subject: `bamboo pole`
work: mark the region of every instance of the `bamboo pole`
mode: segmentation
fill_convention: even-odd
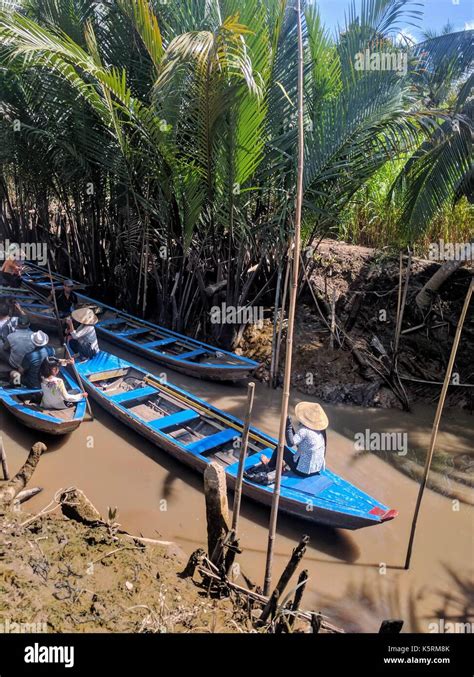
[[[60,339],[64,339],[63,327],[61,321],[57,304],[53,279],[50,265],[49,258],[47,262],[48,268],[48,273],[49,275],[56,319],[59,325]],[[84,395],[86,395],[86,391],[82,386],[82,382],[80,378],[68,347],[66,341],[62,341],[65,354],[68,358],[72,360],[71,366],[73,371],[79,388]],[[92,410],[91,405],[87,397],[85,397],[87,410],[91,419],[94,420],[94,416]]]
[[[403,294],[400,298],[401,284],[401,279],[400,277],[399,300],[399,306],[397,306],[397,320],[394,345],[393,368],[395,368],[398,355],[399,343],[402,325],[408,290],[411,268],[412,254],[410,248],[408,251],[408,258],[405,276],[405,281],[403,290]]]
[[[279,504],[286,422],[290,395],[294,325],[301,244],[301,218],[303,195],[304,130],[303,121],[303,88],[304,84],[303,61],[303,41],[301,11],[301,0],[296,0],[295,4],[298,39],[298,154],[296,202],[294,225],[295,231],[291,250],[293,261],[288,319],[287,340],[282,402],[279,431],[275,480],[271,511],[264,583],[264,594],[268,594],[271,586],[273,557]]]
[[[270,373],[269,386],[272,387],[274,381],[275,369],[276,347],[277,332],[278,318],[278,313],[280,298],[280,292],[282,272],[281,265],[278,270],[277,282],[276,286],[275,297],[274,318],[273,322],[272,345],[271,364],[270,369]]]
[[[452,371],[454,364],[463,327],[469,304],[474,290],[474,280],[471,280],[469,288],[467,292],[462,310],[458,323],[449,360],[441,393],[434,419],[429,449],[426,459],[423,478],[419,488],[413,519],[407,552],[405,563],[405,569],[409,569],[414,541],[417,522],[423,496],[426,485],[436,443],[439,425],[443,409],[448,388],[450,384]]]
[[[278,372],[280,360],[281,339],[285,315],[286,301],[290,270],[290,262],[287,256],[287,264],[285,274],[283,291],[280,314],[280,319],[278,327],[278,332],[275,351],[274,372],[272,383],[273,388],[277,388]]]
[[[255,383],[249,382],[247,392],[247,403],[244,422],[244,426],[241,441],[241,445],[237,478],[234,494],[232,521],[232,527],[233,537],[236,538],[237,534],[242,492],[243,475],[245,466],[245,461],[247,453],[249,434],[250,422],[254,399]]]
[[[2,467],[3,474],[4,480],[9,480],[10,478],[5,448],[4,447],[3,439],[0,435],[0,460]]]

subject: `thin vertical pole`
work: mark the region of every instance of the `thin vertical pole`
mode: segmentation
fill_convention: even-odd
[[[443,385],[435,416],[432,429],[430,445],[425,464],[424,474],[419,489],[411,530],[405,564],[405,569],[409,569],[418,517],[425,488],[433,456],[436,443],[439,425],[447,392],[451,379],[451,375],[457,352],[464,322],[474,288],[474,280],[472,280],[468,289],[459,321],[457,327]]]
[[[255,383],[252,382],[248,384],[247,395],[247,403],[244,423],[244,427],[241,440],[241,446],[238,470],[236,485],[234,495],[232,522],[232,530],[234,533],[234,537],[236,537],[237,533],[240,510],[242,490],[243,476],[247,451],[251,415],[253,406]]]
[[[288,319],[287,342],[282,401],[277,452],[276,472],[271,511],[267,552],[264,586],[264,594],[268,596],[271,586],[273,558],[279,503],[286,422],[290,395],[294,325],[301,244],[301,220],[303,193],[304,132],[303,119],[303,87],[304,83],[303,74],[303,42],[301,12],[301,0],[296,0],[295,3],[298,38],[298,158],[296,196],[294,227],[294,237],[290,251],[292,251],[292,273]]]

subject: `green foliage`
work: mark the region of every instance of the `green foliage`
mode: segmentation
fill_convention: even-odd
[[[249,303],[273,283],[291,232],[296,168],[297,37],[293,0],[117,0],[109,3],[86,0],[23,0],[14,12],[1,2],[0,9],[0,199],[5,205],[2,229],[18,237],[48,239],[59,261],[71,260],[73,269],[96,284],[107,285],[125,306],[137,304],[154,289],[158,318],[180,329],[189,324],[202,329],[210,302],[202,290],[207,283],[226,278],[225,300],[233,304]],[[435,215],[469,191],[466,179],[471,94],[464,83],[469,67],[469,32],[457,34],[451,46],[448,35],[426,41],[423,50],[412,48],[408,73],[356,69],[356,56],[362,49],[393,49],[396,30],[419,17],[419,4],[405,0],[365,0],[360,7],[352,2],[342,34],[333,40],[325,29],[314,4],[305,7],[304,26],[305,138],[304,217],[306,241],[332,231],[349,239],[372,242],[377,231],[393,243],[421,237]],[[409,156],[391,194],[388,185]],[[452,120],[458,121],[462,132],[453,141]],[[34,229],[29,228],[26,215],[34,211]],[[443,54],[449,55],[449,66],[443,65]],[[391,202],[388,208],[382,206],[387,194]]]

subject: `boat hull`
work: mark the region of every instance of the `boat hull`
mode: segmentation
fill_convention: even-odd
[[[198,378],[219,381],[234,381],[246,378],[260,365],[256,361],[217,348],[123,312],[76,291],[81,305],[95,305],[103,311],[95,328],[98,336],[135,354],[174,370]],[[51,288],[49,281],[45,281],[45,273],[31,265],[32,272],[25,274],[23,281],[26,286],[43,295],[48,294]],[[116,317],[116,325],[121,323],[126,326],[127,331],[110,330],[110,322]],[[149,346],[140,342],[139,336],[144,333],[150,334]],[[55,285],[59,288],[64,278],[54,273]],[[180,351],[175,354],[171,352],[178,345]],[[57,331],[57,323],[51,330]]]
[[[87,370],[94,369],[86,362],[78,365],[78,371],[84,386],[92,398],[114,417],[147,439],[155,445],[179,461],[196,471],[203,473],[212,458],[190,452],[168,435],[164,435],[151,428],[148,422],[140,420],[123,406],[119,406],[90,381],[92,373]],[[309,522],[336,528],[353,530],[380,523],[394,517],[395,513],[370,497],[360,492],[365,499],[370,499],[378,512],[378,518],[365,514],[351,514],[319,505],[308,499],[303,500],[291,491],[283,488],[280,499],[280,511],[301,518]],[[223,420],[227,420],[230,426],[241,429],[243,425],[241,421],[214,408],[203,401],[167,382],[166,388],[186,397],[186,405],[189,411],[202,409],[203,405],[210,412]],[[242,490],[245,496],[265,506],[271,506],[273,494],[273,487],[268,487],[244,480]],[[277,445],[275,440],[252,426],[250,433],[271,451]],[[347,488],[357,489],[329,471],[324,471],[321,481],[338,481]],[[232,465],[226,468],[227,485],[232,491],[236,483],[236,473],[231,471]],[[124,366],[132,366],[136,371],[140,371],[138,367],[114,357],[115,370]],[[106,356],[105,363],[110,362]]]

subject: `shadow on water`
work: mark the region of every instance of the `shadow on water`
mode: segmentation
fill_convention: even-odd
[[[67,446],[71,439],[74,432],[69,433],[65,435],[54,435],[31,429],[26,427],[19,423],[15,417],[2,407],[0,413],[0,418],[1,422],[0,431],[8,437],[13,438],[20,446],[24,448],[26,455],[35,442],[43,442],[47,448],[47,453],[58,451]],[[80,425],[88,425],[85,422]]]
[[[96,407],[94,411],[97,421],[107,428],[119,428],[119,435],[159,465],[167,472],[158,497],[158,502],[164,498],[172,505],[173,501],[182,500],[182,494],[177,485],[178,479],[197,491],[203,494],[202,476],[188,468],[164,452],[134,431],[119,422],[107,412]],[[310,535],[310,546],[316,550],[348,563],[356,562],[360,554],[359,548],[349,533],[341,530],[315,525],[284,514],[279,516],[278,527],[278,534],[294,541],[295,533],[306,534]],[[253,523],[266,529],[269,521],[269,509],[247,498],[242,504],[241,515]]]

